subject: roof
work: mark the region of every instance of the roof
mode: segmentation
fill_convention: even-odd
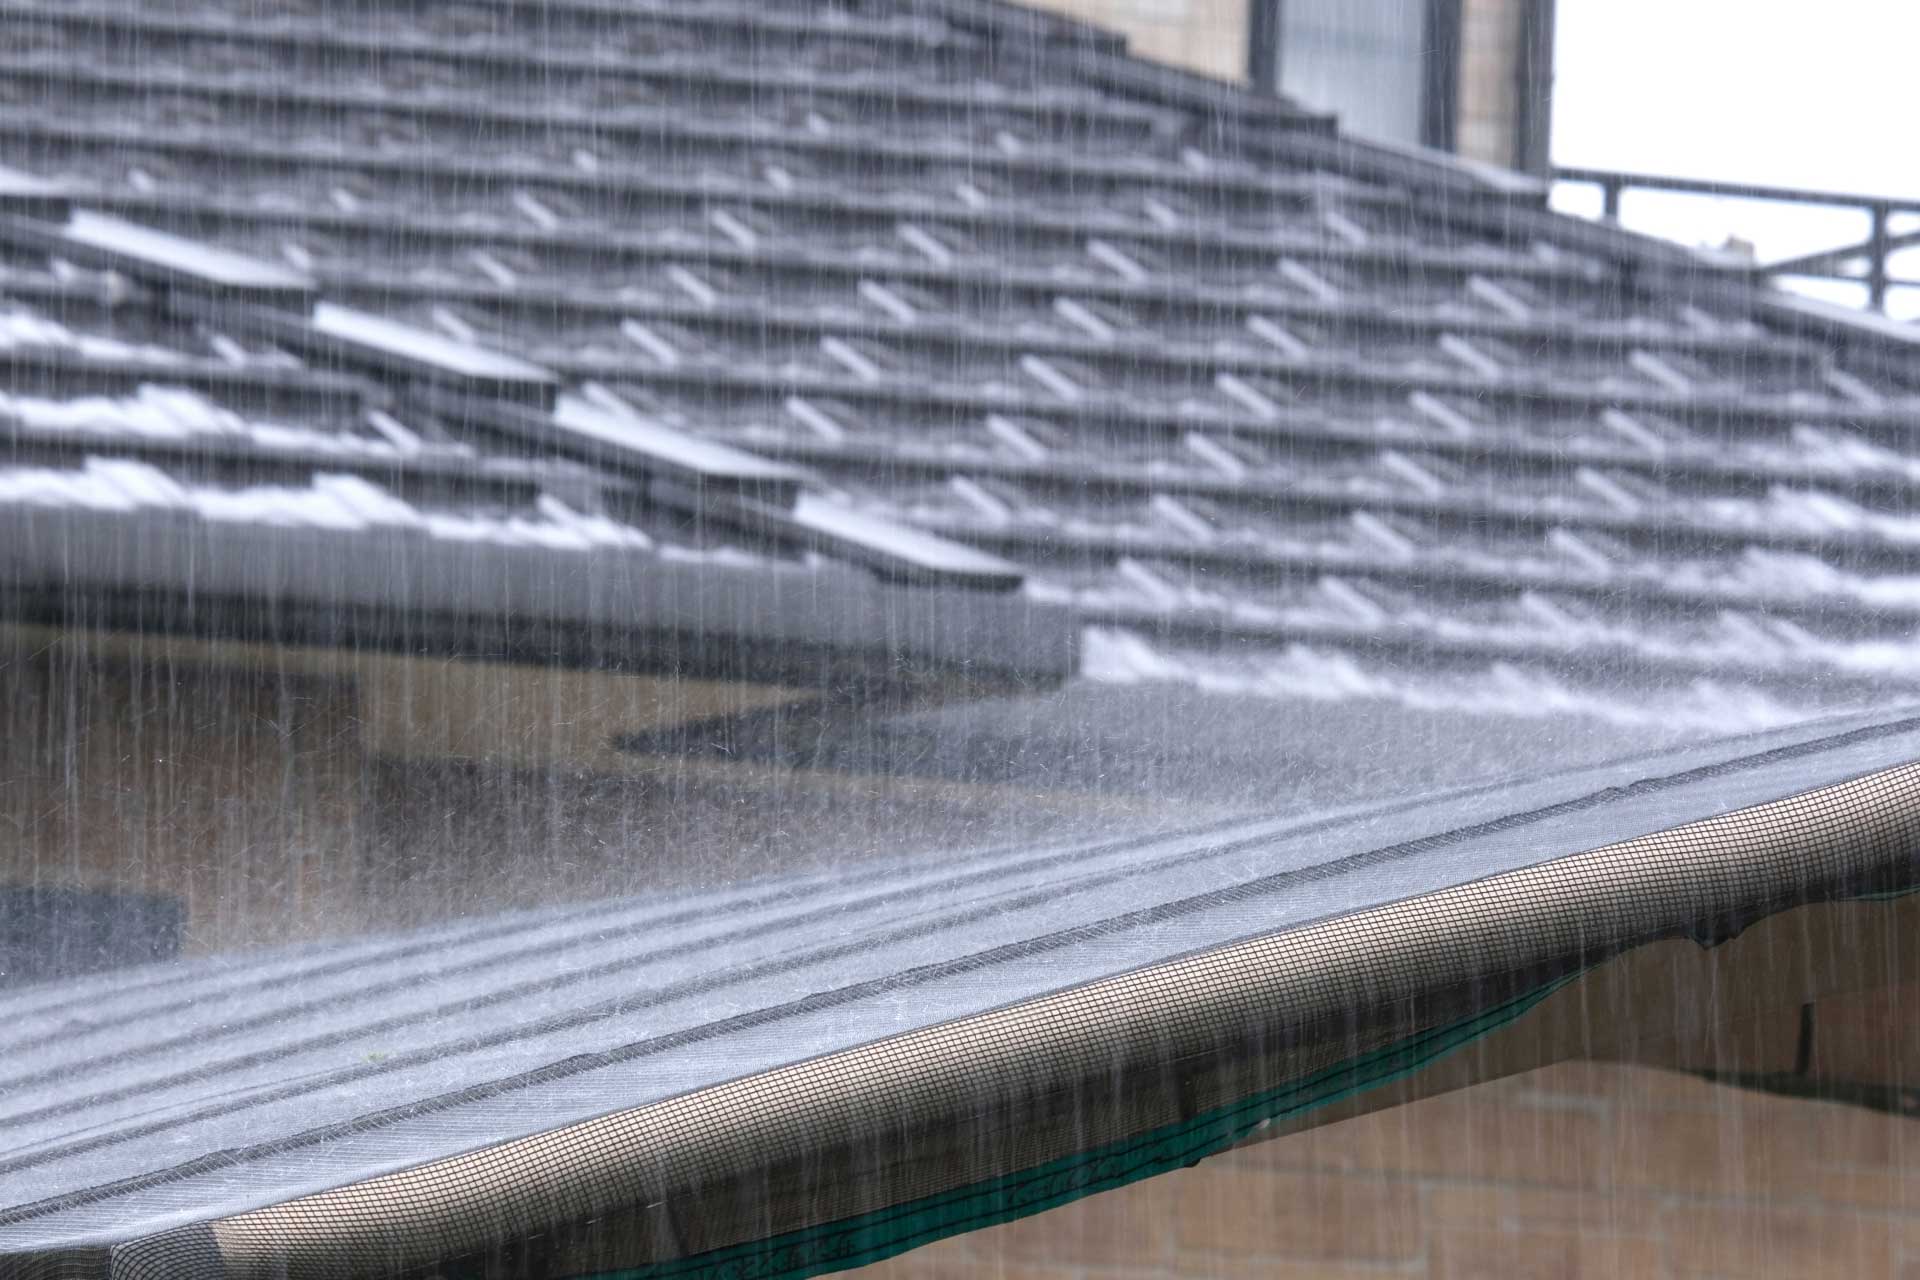
[[[1056,681],[1073,667],[1076,636],[1066,611],[1021,595],[1022,571],[998,556],[850,505],[807,470],[663,424],[598,381],[569,381],[509,351],[481,344],[447,312],[438,326],[334,301],[311,271],[87,203],[79,184],[0,168],[0,409],[8,452],[0,471],[0,570],[17,620],[46,618],[272,639],[470,650],[477,635],[500,635],[507,658],[730,673],[768,681],[830,671],[892,682],[955,672],[986,683]]]
[[[765,1201],[769,1153],[831,1150],[840,1088],[866,1141],[928,1153],[958,1124],[1002,1123],[1054,1087],[1074,1093],[1080,1146],[1117,1119],[1088,1100],[1133,1064],[1167,1080],[1163,1058],[1191,1038],[1192,1065],[1263,1035],[1303,1064],[1411,1000],[1430,1026],[1445,1006],[1479,1013],[1663,937],[1722,942],[1776,911],[1909,886],[1920,721],[1880,717],[1833,721],[1401,802],[1115,841],[993,850],[748,880],[725,890],[615,900],[473,920],[410,934],[124,970],[0,996],[0,1252],[75,1260],[118,1244],[111,1274],[251,1275],[250,1229],[287,1276],[358,1274],[380,1253],[384,1274],[624,1206],[669,1202],[715,1172],[713,1144],[737,1141],[768,1218],[836,1216],[817,1179],[801,1207]],[[689,1216],[680,1246],[649,1245],[655,1258],[730,1243],[719,1206]],[[1250,946],[1284,953],[1264,1004],[1231,957]],[[986,1145],[942,1165],[945,1191],[1012,1157]],[[460,1180],[493,1188],[475,1223],[437,1216]],[[1187,972],[1161,1010],[1154,977],[1196,965],[1215,975],[1211,987]],[[979,1028],[1025,1013],[1027,1034],[1000,1041]],[[1074,1020],[1030,1011],[1067,998],[1081,1002]],[[782,1093],[781,1073],[798,1071],[815,1092]],[[1052,1041],[1071,1032],[1088,1038],[1076,1057]],[[1451,926],[1470,900],[1471,935]],[[848,1171],[849,1188],[881,1173]],[[895,1134],[895,1110],[918,1114]]]
[[[1913,332],[1787,302],[1726,261],[1548,213],[1532,180],[1340,137],[1326,117],[1125,57],[1114,40],[1080,24],[972,0],[721,6],[556,0],[367,7],[350,27],[310,3],[9,2],[0,72],[8,374],[6,506],[143,512],[214,519],[476,548],[591,547],[642,586],[660,560],[810,562],[839,589],[846,564],[939,590],[888,592],[887,609],[943,597],[944,619],[1008,589],[1038,627],[1095,626],[1130,638],[1125,673],[1207,684],[1291,654],[1350,655],[1375,671],[1513,669],[1572,688],[1665,689],[1706,679],[1817,708],[1914,679],[1920,371]],[[1056,676],[1073,662],[1069,640],[1046,646]]]

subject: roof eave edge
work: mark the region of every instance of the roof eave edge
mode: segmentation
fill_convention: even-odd
[[[1877,346],[1911,357],[1920,357],[1920,323],[1901,321],[1876,313],[1826,302],[1776,286],[1759,290],[1760,308],[1765,318],[1780,326],[1800,331],[1811,331],[1828,340]]]
[[[641,1207],[643,1238],[666,1226],[700,1226],[693,1238],[661,1229],[664,1252],[687,1274],[741,1274],[777,1246],[791,1275],[810,1255],[796,1236],[768,1240],[770,1232],[828,1227],[859,1241],[858,1219],[825,1220],[817,1195],[768,1196],[799,1153],[853,1151],[906,1157],[862,1165],[885,1170],[860,1203],[897,1218],[929,1196],[977,1195],[985,1212],[956,1212],[917,1237],[902,1231],[895,1249],[1038,1210],[1108,1185],[1097,1175],[1114,1143],[1130,1143],[1229,1110],[1245,1122],[1215,1136],[1234,1141],[1272,1120],[1297,1122],[1348,1094],[1329,1089],[1300,1101],[1301,1089],[1329,1074],[1351,1092],[1408,1076],[1439,1056],[1410,1059],[1404,1072],[1349,1078],[1355,1053],[1385,1052],[1476,1014],[1496,1014],[1653,942],[1691,938],[1709,967],[1746,928],[1796,909],[1912,886],[1914,764],[1883,765],[1864,776],[1837,762],[1813,789],[1728,811],[1712,796],[1708,816],[1491,877],[1170,960],[1011,1005],[295,1201],[150,1237],[126,1248],[125,1262],[205,1258],[210,1236],[225,1276],[333,1275],[366,1258],[428,1264],[451,1249],[481,1250],[564,1225],[541,1217],[570,1200],[580,1218]],[[365,1205],[438,1206],[481,1185],[516,1213],[451,1241],[427,1211],[398,1218]],[[1780,996],[1789,1005],[1832,983],[1841,964],[1829,957]],[[1779,937],[1756,935],[1760,963],[1796,971],[1812,952],[1769,961]],[[1726,997],[1711,981],[1690,981],[1685,994],[1706,1004]],[[1177,1161],[1132,1165],[1155,1173],[1217,1150],[1186,1145]],[[1584,1056],[1594,1045],[1581,1039],[1548,1056]],[[1025,1175],[1030,1189],[1009,1195],[1004,1178]],[[699,1218],[672,1212],[698,1197]],[[1075,1105],[1044,1108],[1035,1101],[1064,1097]],[[997,1129],[1023,1141],[983,1141]],[[1624,1017],[1613,1032],[1636,1034]]]
[[[114,599],[124,594],[141,625],[169,631],[234,625],[223,603],[274,602],[274,609],[243,608],[241,618],[271,629],[270,640],[363,646],[426,643],[449,627],[457,637],[477,618],[524,629],[537,650],[527,659],[590,667],[660,659],[658,638],[670,634],[738,641],[790,660],[796,673],[856,667],[879,683],[951,675],[1050,687],[1072,676],[1079,660],[1079,622],[1070,610],[1016,592],[992,593],[945,587],[895,587],[850,564],[783,572],[776,567],[666,558],[655,552],[557,551],[525,546],[479,546],[414,535],[380,537],[377,549],[364,544],[369,533],[191,520],[174,511],[116,512],[71,510],[56,524],[30,508],[0,508],[0,590],[49,620],[112,628]],[[670,664],[684,668],[700,655],[679,651]]]

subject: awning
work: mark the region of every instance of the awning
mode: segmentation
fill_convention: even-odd
[[[1259,1131],[1309,1123],[1319,1108],[1428,1073],[1502,1069],[1455,1051],[1533,1027],[1524,1055],[1546,1061],[1674,1023],[1676,995],[1636,1002],[1631,965],[1658,954],[1669,987],[1714,973],[1719,1017],[1770,999],[1797,1006],[1853,963],[1808,911],[1901,912],[1920,832],[1920,718],[1844,719],[1380,807],[1075,847],[1025,847],[464,922],[408,935],[130,970],[26,988],[0,1001],[0,1256],[9,1275],[387,1276],[505,1252],[554,1275],[810,1275],[849,1266],[1191,1163]],[[1613,992],[1603,1018],[1555,1005],[1576,990]],[[1582,1044],[1542,1035],[1557,1017]]]

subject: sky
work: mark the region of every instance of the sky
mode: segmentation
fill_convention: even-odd
[[[1920,0],[1558,0],[1552,155],[1562,165],[1920,198],[1920,130],[1913,93],[1920,76]],[[1621,210],[1626,225],[1694,243],[1722,245],[1731,233],[1753,243],[1762,261],[1832,247],[1867,234],[1864,214],[1651,193],[1628,194]],[[1553,203],[1571,212],[1598,212],[1598,193],[1591,188],[1561,187]],[[1920,278],[1920,249],[1895,257],[1894,274]],[[1894,298],[1894,315],[1920,316],[1920,288]],[[1861,291],[1814,285],[1807,290],[1840,301],[1856,301]],[[1915,218],[1895,221],[1894,231],[1920,227]]]

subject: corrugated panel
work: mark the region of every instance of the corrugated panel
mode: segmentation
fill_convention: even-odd
[[[747,1243],[1019,1174],[1248,1102],[1244,1133],[1262,1116],[1258,1096],[1399,1040],[1395,1011],[1413,1007],[1436,1033],[1659,937],[1721,941],[1776,910],[1912,885],[1914,722],[1856,719],[1366,810],[1073,848],[1022,849],[845,874],[757,881],[722,893],[603,903],[294,953],[136,970],[19,992],[0,1000],[7,1035],[0,1247],[50,1257],[117,1242],[114,1276],[192,1265],[226,1275],[382,1273],[705,1188],[699,1216],[676,1220],[683,1235],[634,1243],[630,1265]],[[827,1159],[848,1142],[876,1158],[781,1191],[787,1162]],[[1021,1138],[948,1142],[1022,1116]]]

